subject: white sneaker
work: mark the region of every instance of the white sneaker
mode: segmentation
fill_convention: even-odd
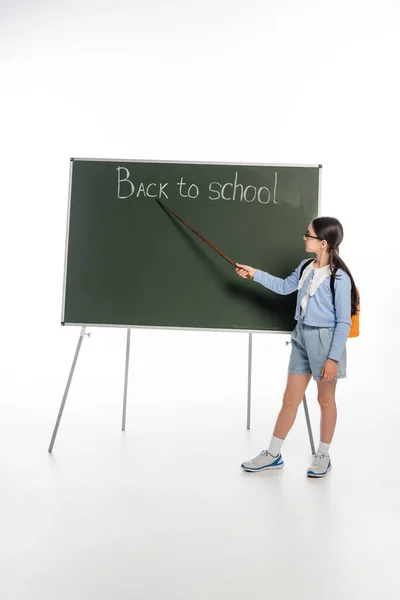
[[[280,453],[276,456],[269,454],[267,450],[263,450],[259,455],[254,458],[249,460],[242,463],[241,468],[244,470],[253,472],[255,471],[270,470],[281,469],[284,465],[282,457]]]
[[[312,462],[308,469],[307,474],[308,477],[324,477],[332,468],[330,459],[329,455],[324,454],[320,453],[315,453]]]

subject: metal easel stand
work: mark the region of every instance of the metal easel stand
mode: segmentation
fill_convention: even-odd
[[[251,379],[252,371],[251,373],[252,359],[252,333],[249,333],[249,342],[248,365],[248,390],[247,413],[247,429],[250,429],[251,399]],[[303,403],[306,420],[310,443],[311,449],[312,454],[315,454],[315,448],[312,431],[306,398],[306,396],[304,393]],[[286,342],[286,346],[287,345],[292,342]]]
[[[70,372],[65,390],[61,405],[59,411],[55,427],[53,433],[51,441],[48,452],[51,453],[54,445],[58,430],[61,419],[69,390],[75,368],[78,358],[83,339],[85,335],[90,337],[90,333],[86,334],[86,328],[84,325],[81,330],[79,339],[75,354]]]
[[[82,327],[70,372],[56,422],[48,451],[50,453],[52,452],[65,405],[75,368],[78,358],[84,336],[90,337],[90,333],[86,333],[86,327]],[[125,367],[124,390],[122,424],[122,431],[125,431],[126,421],[127,394],[128,386],[130,347],[130,339],[131,329],[127,327],[126,354]],[[250,429],[251,405],[251,389],[252,367],[252,333],[249,334],[248,359],[248,388],[247,411],[247,429]],[[307,403],[305,394],[304,393],[303,402],[311,449],[312,454],[315,454],[315,449]]]
[[[126,354],[125,372],[124,387],[123,409],[122,424],[122,431],[125,431],[126,417],[127,392],[128,386],[129,361],[130,351],[130,335],[131,331],[129,327],[127,330]]]
[[[90,333],[85,333],[87,327],[83,327],[82,326],[78,343],[68,379],[66,387],[58,415],[48,452],[51,453],[53,448],[62,416],[75,368],[84,336],[90,337]],[[122,431],[125,431],[127,395],[129,366],[130,342],[130,335],[131,331],[129,327],[127,330],[126,355],[124,389],[123,409],[122,426]]]

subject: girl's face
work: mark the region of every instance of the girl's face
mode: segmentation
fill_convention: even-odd
[[[321,240],[317,236],[315,231],[310,223],[307,229],[306,233],[303,238],[305,245],[305,249],[307,252],[316,253],[321,250]]]

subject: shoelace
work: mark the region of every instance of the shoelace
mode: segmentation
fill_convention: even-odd
[[[259,461],[263,459],[268,455],[268,451],[266,450],[262,450],[260,454],[252,460],[254,460],[254,462]]]
[[[323,460],[327,455],[321,454],[315,454],[313,458],[312,465],[313,466],[320,466]]]

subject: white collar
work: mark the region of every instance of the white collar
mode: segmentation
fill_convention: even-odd
[[[302,288],[305,281],[312,271],[313,272],[313,276],[310,282],[309,289],[309,295],[313,296],[319,287],[327,277],[329,277],[331,273],[329,264],[319,268],[313,268],[314,261],[312,261],[304,270],[299,282],[298,286],[298,290]]]

